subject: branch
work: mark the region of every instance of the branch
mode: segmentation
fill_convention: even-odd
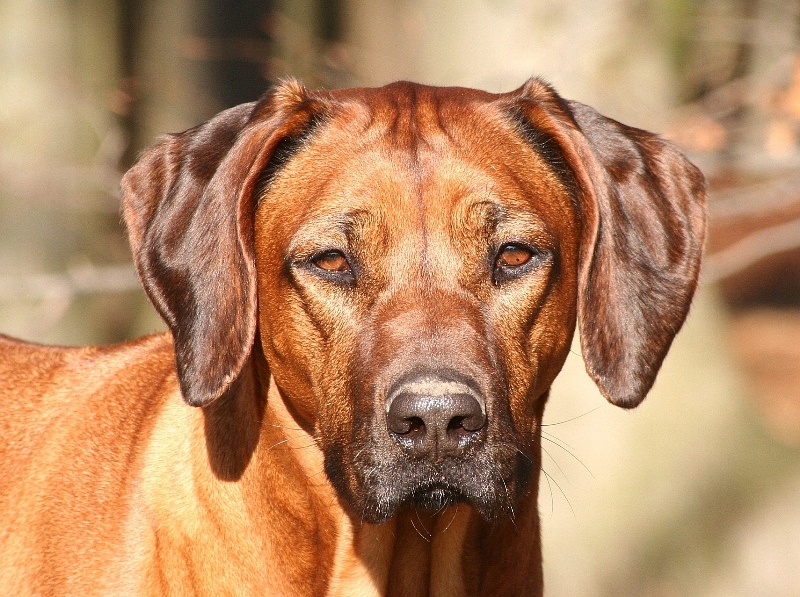
[[[706,257],[704,266],[703,279],[707,284],[717,282],[745,269],[763,259],[772,255],[800,248],[800,217],[785,223],[757,231],[747,236],[725,249]]]
[[[35,274],[24,276],[0,276],[0,301],[10,302],[52,300],[71,301],[77,296],[83,294],[126,292],[140,288],[133,264],[120,265],[106,266],[84,265],[71,268],[62,273],[50,274]]]
[[[781,209],[800,202],[800,176],[791,176],[781,179],[715,193],[710,208],[713,220],[718,223],[724,220],[732,220],[745,216],[761,215],[767,212]]]

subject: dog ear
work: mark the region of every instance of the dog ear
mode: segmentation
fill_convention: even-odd
[[[578,323],[586,368],[604,396],[614,404],[628,409],[637,406],[650,390],[667,351],[685,319],[697,284],[706,225],[704,176],[673,145],[648,132],[626,126],[605,117],[581,103],[564,101],[542,81],[531,80],[517,92],[517,113],[523,113],[529,126],[546,140],[541,151],[575,194],[581,222],[581,244],[579,270]]]
[[[274,160],[288,157],[281,154],[287,139],[297,138],[309,129],[321,106],[299,83],[287,82],[265,95],[258,103],[246,104],[227,110],[206,123],[180,134],[167,136],[143,154],[138,162],[123,178],[123,212],[138,273],[147,295],[167,324],[173,336],[180,386],[186,403],[202,407],[222,395],[240,373],[250,353],[255,338],[257,305],[253,223],[255,204],[265,173],[275,168]]]

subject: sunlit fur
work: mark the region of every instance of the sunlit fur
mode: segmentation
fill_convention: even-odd
[[[104,348],[53,348],[0,338],[0,595],[243,595],[455,597],[464,595],[542,596],[543,582],[537,499],[542,417],[551,384],[563,363],[577,325],[588,371],[610,402],[629,408],[641,402],[686,315],[696,284],[705,224],[703,177],[675,148],[649,133],[621,125],[558,95],[539,80],[506,94],[398,83],[381,88],[312,92],[292,80],[187,132],[163,137],[123,179],[123,208],[136,267],[145,290],[170,331]],[[422,374],[465,384],[478,397],[483,423],[460,450],[422,453],[407,450],[387,429],[387,400],[393,388]],[[504,264],[498,255],[509,245],[526,247],[531,259]],[[338,251],[348,264],[319,257]]]

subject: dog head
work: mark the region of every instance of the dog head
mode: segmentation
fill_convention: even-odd
[[[327,475],[352,513],[374,523],[386,519],[408,502],[430,510],[465,500],[489,518],[507,513],[530,486],[539,467],[539,427],[548,390],[564,362],[577,321],[588,372],[610,402],[630,409],[643,400],[687,312],[696,285],[705,226],[703,176],[677,150],[654,135],[610,121],[584,105],[563,100],[541,81],[533,80],[514,92],[496,95],[473,90],[398,83],[383,88],[311,93],[296,83],[282,84],[257,103],[234,108],[195,129],[163,139],[124,177],[124,208],[136,263],[145,289],[173,333],[180,386],[187,403],[203,407],[227,391],[259,342],[281,394],[301,422],[312,429],[324,453]]]

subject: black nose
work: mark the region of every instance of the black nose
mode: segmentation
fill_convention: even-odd
[[[424,376],[403,383],[388,394],[387,423],[390,433],[396,441],[414,455],[427,455],[436,460],[461,453],[479,437],[479,433],[486,423],[485,401],[481,395],[466,384],[434,376]]]

